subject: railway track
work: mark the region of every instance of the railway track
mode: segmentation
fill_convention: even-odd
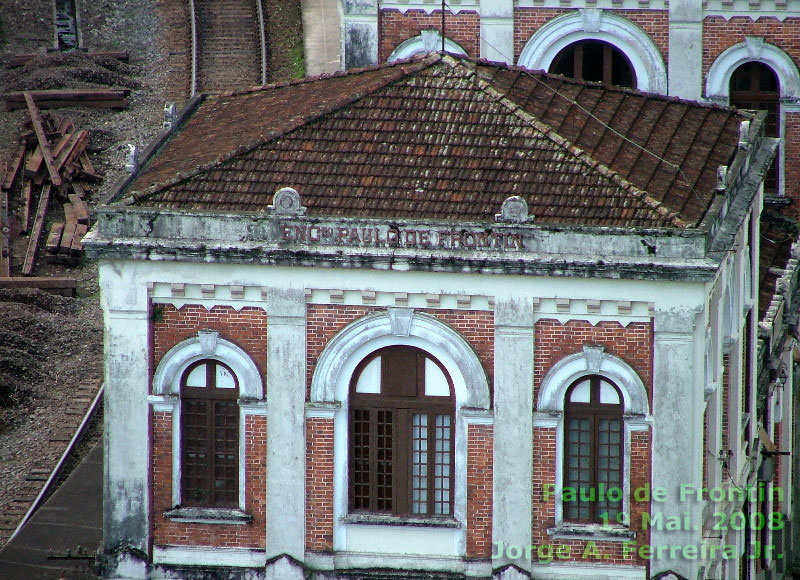
[[[191,95],[201,92],[219,93],[239,87],[249,87],[265,84],[267,76],[267,42],[262,0],[189,0],[192,46]]]
[[[75,395],[69,405],[61,411],[63,419],[59,422],[57,430],[52,431],[47,439],[42,441],[37,460],[24,476],[24,482],[9,499],[7,504],[0,512],[0,548],[19,530],[47,496],[56,482],[70,454],[79,442],[102,401],[102,388],[100,384],[90,382],[76,386]]]

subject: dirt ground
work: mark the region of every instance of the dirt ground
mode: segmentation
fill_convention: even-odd
[[[161,129],[163,114],[163,60],[154,42],[157,28],[155,0],[102,2],[78,1],[84,47],[99,51],[129,51],[129,63],[75,53],[36,58],[22,67],[11,68],[9,60],[11,54],[40,53],[54,42],[52,0],[9,0],[0,3],[0,92],[33,89],[121,86],[131,88],[130,105],[125,111],[72,108],[53,111],[72,120],[76,127],[90,130],[88,152],[96,170],[106,178],[89,192],[91,206],[106,196],[123,173],[129,143],[137,143],[141,150]],[[47,440],[61,429],[62,413],[79,383],[102,383],[103,327],[95,263],[83,263],[75,268],[46,264],[40,258],[34,271],[35,276],[72,276],[78,280],[78,294],[74,299],[36,291],[0,291],[0,506],[6,506],[25,486],[25,477],[48,450]],[[1,111],[0,116],[0,156],[8,159],[19,138],[27,111]],[[28,238],[21,236],[13,241],[12,275],[18,275]],[[18,183],[10,195],[11,231],[17,232],[21,199]],[[52,204],[46,225],[64,218],[61,201]],[[0,531],[0,546],[8,534]]]
[[[129,144],[137,144],[141,150],[161,130],[167,83],[166,55],[159,52],[158,0],[77,0],[80,45],[89,51],[128,51],[129,62],[91,56],[80,52],[45,55],[56,43],[52,0],[0,0],[0,92],[27,90],[110,86],[131,88],[130,106],[122,111],[81,108],[58,109],[56,114],[70,118],[77,128],[90,130],[88,152],[96,171],[105,179],[88,192],[91,206],[106,198],[123,175]],[[40,254],[34,276],[72,276],[78,279],[78,297],[65,298],[38,291],[0,291],[0,525],[4,517],[3,508],[25,487],[25,477],[41,458],[50,435],[59,432],[61,413],[78,383],[102,382],[102,324],[96,264],[84,263],[75,268],[45,264]],[[270,81],[283,81],[304,75],[300,2],[265,0],[271,66]],[[25,110],[6,112],[0,102],[0,159],[10,159],[28,116]],[[19,182],[10,194],[10,224],[13,237],[20,231],[21,192]],[[19,275],[28,239],[22,235],[13,239],[12,275]],[[52,204],[45,227],[64,218],[60,200]],[[21,67],[11,67],[10,56],[20,54],[40,55]],[[0,547],[9,534],[0,529]],[[99,437],[98,427],[93,427],[89,438]]]

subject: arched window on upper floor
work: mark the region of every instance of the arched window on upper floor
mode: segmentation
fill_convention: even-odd
[[[596,523],[627,525],[627,515],[630,511],[630,498],[624,494],[630,487],[631,477],[632,431],[648,431],[651,422],[647,389],[635,370],[619,357],[606,353],[602,347],[586,345],[581,352],[572,354],[555,363],[542,379],[538,392],[536,409],[542,424],[555,428],[556,447],[562,454],[562,462],[555,467],[555,522],[557,527],[564,523],[592,526]]]
[[[729,91],[730,99],[730,105],[741,109],[760,110],[765,110],[767,114],[765,125],[765,134],[770,137],[780,137],[780,86],[777,74],[765,63],[754,61],[749,61],[739,66],[731,75]],[[772,194],[777,193],[777,178],[779,166],[779,156],[776,156],[765,177],[764,184],[764,192]]]
[[[212,359],[203,359],[192,364],[183,372],[180,385],[182,454],[181,495],[184,505],[206,507],[237,507],[239,498],[239,429],[238,380],[231,368],[219,361]]]
[[[172,496],[169,506],[210,509],[215,512],[245,509],[244,445],[246,439],[242,432],[245,415],[265,414],[264,386],[261,373],[249,354],[235,344],[220,337],[218,331],[201,329],[196,335],[173,346],[162,358],[155,370],[150,400],[154,410],[171,414],[173,430],[172,439]],[[191,517],[184,514],[173,513],[170,517]]]
[[[560,51],[551,64],[549,72],[580,80],[598,82],[630,88],[636,88],[636,75],[630,61],[626,55],[610,43],[597,40],[582,40],[571,44]]]
[[[454,441],[454,398],[452,381],[439,361],[421,349],[409,346],[392,346],[377,350],[361,362],[352,377],[350,389],[350,446],[349,461],[350,512],[355,513],[380,513],[401,516],[451,516],[453,511]]]
[[[614,383],[600,375],[589,375],[576,380],[567,390],[564,405],[565,435],[564,458],[564,485],[571,493],[564,496],[564,520],[591,523],[615,522],[622,510],[623,464],[624,451],[623,432],[623,406],[621,393]]]

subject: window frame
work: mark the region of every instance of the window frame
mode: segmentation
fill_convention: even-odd
[[[154,413],[167,413],[171,418],[172,460],[171,505],[174,509],[182,504],[181,483],[182,463],[181,442],[181,424],[180,383],[184,370],[193,363],[202,359],[213,359],[223,363],[231,369],[238,380],[239,396],[238,400],[239,414],[239,474],[238,505],[235,509],[219,508],[183,508],[170,510],[166,515],[171,519],[192,522],[230,524],[242,524],[250,521],[250,516],[244,513],[246,506],[246,470],[245,453],[246,439],[245,424],[247,416],[263,416],[267,414],[267,402],[264,396],[265,391],[262,373],[249,354],[235,343],[220,337],[217,330],[201,329],[193,336],[175,345],[164,354],[153,373],[152,392],[147,399]]]
[[[453,381],[444,365],[434,356],[423,348],[398,344],[379,348],[361,360],[352,373],[349,384],[348,413],[348,513],[384,515],[399,517],[435,518],[452,519],[454,515],[455,461],[456,399]],[[380,510],[377,506],[380,499],[377,495],[377,446],[369,444],[370,482],[369,500],[370,507],[366,509],[356,507],[355,477],[356,455],[355,411],[365,411],[369,412],[370,433],[376,432],[377,420],[374,415],[382,411],[390,411],[393,417],[392,448],[392,510]],[[387,352],[402,350],[414,351],[416,358],[417,387],[423,390],[414,397],[376,393],[357,393],[356,388],[360,377],[365,368],[376,359],[385,357]],[[413,415],[423,414],[428,417],[427,472],[427,513],[413,513],[412,451]],[[449,440],[449,478],[450,482],[448,498],[449,511],[445,514],[435,514],[435,417],[446,414],[449,418],[450,435]],[[449,397],[429,396],[424,393],[425,364],[427,360],[433,361],[447,380]],[[382,366],[381,382],[385,372]],[[399,469],[404,463],[406,468]]]
[[[239,397],[239,380],[234,371],[223,362],[212,358],[204,358],[189,364],[181,374],[180,385],[180,394],[181,420],[179,425],[181,441],[180,453],[181,457],[180,490],[181,506],[208,508],[236,508],[239,504],[238,491],[240,487],[240,466],[242,459],[239,452],[241,436],[241,410],[238,403]],[[216,459],[219,454],[215,432],[221,427],[217,422],[216,403],[234,401],[236,414],[234,421],[236,432],[235,441],[225,442],[225,447],[234,446],[236,450],[233,468],[234,474],[233,485],[237,496],[235,500],[225,500],[217,496],[222,494],[216,491],[214,483],[218,465]],[[202,471],[206,481],[204,492],[208,495],[208,501],[189,499],[188,481],[190,476],[188,467],[189,442],[189,429],[195,425],[190,425],[188,411],[189,401],[207,401],[207,407],[205,413],[206,430],[205,455],[210,459]],[[235,384],[234,388],[217,388],[216,383],[216,370],[218,366],[226,369],[232,376]],[[202,387],[194,387],[187,384],[188,377],[199,366],[206,366],[206,385]]]
[[[574,42],[561,49],[553,59],[548,69],[549,74],[557,74],[580,81],[591,82],[600,82],[606,85],[631,89],[635,89],[637,85],[636,71],[629,57],[621,50],[609,42],[596,39],[583,39]],[[602,80],[598,81],[584,79],[584,51],[588,45],[599,46],[602,52]],[[615,55],[621,63],[626,65],[630,79],[630,85],[614,83],[614,59]],[[560,68],[563,60],[567,58],[571,52],[572,62],[572,75],[560,73],[554,69]]]
[[[631,436],[633,432],[650,431],[652,424],[649,391],[637,373],[627,362],[616,356],[605,352],[602,346],[584,345],[582,351],[568,355],[553,364],[540,382],[536,401],[533,425],[540,428],[552,428],[555,432],[555,487],[554,491],[555,507],[555,527],[548,531],[555,538],[575,539],[579,537],[594,539],[599,538],[596,524],[574,523],[564,519],[562,496],[564,485],[563,469],[565,436],[564,405],[566,390],[577,381],[589,375],[598,374],[614,383],[622,396],[623,410],[623,444],[626,451],[623,458],[623,492],[622,511],[630,514],[631,502],[630,494],[631,470]],[[632,533],[627,526],[613,526],[609,528],[603,527],[602,538],[625,540]]]
[[[600,433],[598,420],[602,418],[613,418],[620,421],[619,464],[619,488],[623,490],[625,473],[624,464],[629,450],[625,443],[624,398],[621,391],[614,382],[602,375],[592,374],[580,377],[567,388],[564,397],[564,437],[562,469],[563,473],[562,480],[566,486],[568,479],[569,461],[571,457],[569,435],[569,420],[576,418],[587,418],[591,419],[590,459],[588,488],[599,492],[598,472],[599,438]],[[587,502],[590,513],[589,519],[571,518],[566,516],[567,506],[563,506],[563,521],[573,523],[595,524],[607,522],[609,518],[599,518],[597,501]],[[569,401],[575,389],[586,380],[590,380],[590,403],[583,403]],[[599,400],[602,383],[606,383],[614,389],[620,401],[615,404],[603,404]],[[624,503],[621,499],[617,512],[622,512]],[[580,509],[585,502],[578,502]]]

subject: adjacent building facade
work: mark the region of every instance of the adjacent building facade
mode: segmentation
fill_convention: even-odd
[[[378,64],[418,52],[442,49],[441,29],[444,24],[445,51],[597,81],[611,82],[645,91],[695,100],[769,111],[767,133],[784,139],[765,183],[766,193],[798,198],[800,183],[800,48],[795,40],[800,36],[800,8],[791,0],[727,0],[666,2],[658,0],[448,0],[443,23],[441,2],[422,0],[345,0],[341,4],[342,45],[340,59],[342,69]]]
[[[104,575],[110,578],[414,578],[746,578],[782,570],[789,555],[792,463],[782,452],[792,441],[792,337],[782,315],[795,298],[796,259],[773,277],[777,293],[764,302],[772,322],[759,328],[759,242],[764,183],[778,142],[766,135],[767,116],[440,54],[433,54],[328,77],[190,101],[177,124],[159,138],[113,204],[98,210],[98,223],[84,244],[99,262],[106,326],[106,432]]]

